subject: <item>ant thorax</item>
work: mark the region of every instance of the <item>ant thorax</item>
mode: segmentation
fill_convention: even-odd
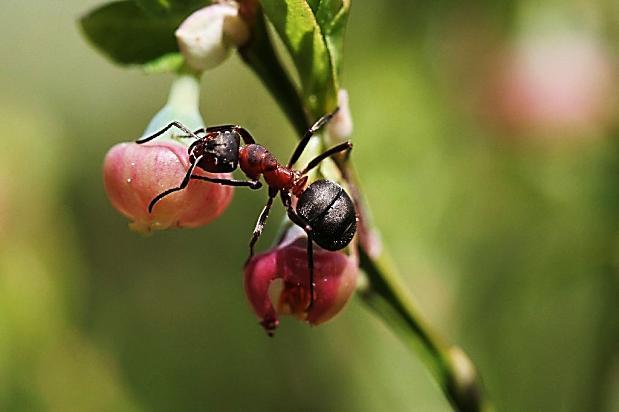
[[[263,146],[256,144],[251,144],[240,147],[239,151],[239,166],[244,173],[251,179],[256,180],[262,175],[268,186],[280,190],[292,190],[300,178],[297,172],[279,163],[275,157]]]
[[[308,180],[308,176],[302,174],[298,171],[294,171],[295,179],[294,177],[294,182],[293,186],[291,190],[293,195],[296,197],[300,197],[304,190]]]

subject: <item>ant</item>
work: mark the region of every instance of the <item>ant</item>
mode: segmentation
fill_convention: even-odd
[[[319,118],[306,132],[298,144],[286,166],[280,164],[266,148],[258,144],[247,130],[237,125],[225,125],[201,128],[193,132],[176,120],[152,135],[140,139],[135,142],[141,144],[151,141],[173,127],[180,129],[185,135],[179,137],[196,139],[188,148],[190,163],[187,173],[179,186],[165,191],[153,198],[148,207],[150,213],[158,201],[170,194],[185,189],[191,180],[200,180],[230,186],[245,186],[255,190],[263,187],[259,179],[261,174],[268,187],[268,199],[260,214],[249,243],[250,253],[248,260],[254,255],[254,247],[262,232],[275,197],[279,193],[290,220],[304,230],[307,235],[307,260],[309,275],[310,301],[307,310],[312,307],[314,300],[314,278],[313,241],[326,250],[334,251],[342,249],[348,245],[356,232],[357,222],[356,211],[352,200],[341,186],[331,180],[318,180],[306,187],[308,179],[307,173],[320,164],[321,161],[338,153],[349,152],[352,148],[352,143],[348,141],[335,146],[318,155],[302,170],[296,170],[292,168],[303,152],[312,136],[334,116],[337,110]],[[222,179],[192,174],[196,167],[208,172],[217,173],[228,173],[240,168],[249,180]],[[293,195],[298,199],[295,208],[292,202]],[[239,144],[242,138],[244,145]]]

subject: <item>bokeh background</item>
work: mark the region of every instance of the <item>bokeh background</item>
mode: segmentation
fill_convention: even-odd
[[[344,83],[349,92],[355,124],[353,157],[383,240],[417,299],[421,312],[448,341],[460,344],[479,366],[491,399],[500,411],[619,411],[619,74],[619,3],[613,0],[509,1],[354,2],[347,36]],[[3,1],[0,22],[0,124],[3,133],[0,154],[0,411],[114,411],[229,410],[446,411],[450,408],[420,362],[356,297],[334,321],[314,329],[286,318],[275,340],[267,338],[246,305],[240,273],[251,229],[266,194],[237,190],[233,203],[220,220],[201,229],[168,231],[145,238],[128,230],[126,221],[110,207],[103,190],[101,161],[111,145],[136,138],[165,100],[171,76],[150,76],[113,66],[82,40],[74,20],[100,1]],[[201,107],[208,124],[242,123],[279,156],[286,157],[296,143],[292,128],[253,74],[235,57],[205,76]],[[275,235],[282,212],[278,207],[260,246],[266,248]]]

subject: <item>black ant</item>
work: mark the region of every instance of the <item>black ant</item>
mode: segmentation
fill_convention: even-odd
[[[301,139],[286,166],[281,165],[266,148],[257,144],[251,134],[245,129],[237,125],[225,125],[202,128],[193,132],[179,122],[172,122],[162,129],[150,136],[137,140],[136,143],[141,144],[153,140],[175,126],[185,133],[184,137],[197,139],[188,148],[190,166],[181,184],[177,187],[166,190],[155,197],[148,206],[149,213],[158,201],[169,194],[185,189],[192,179],[232,186],[246,186],[252,189],[259,189],[262,185],[259,180],[261,174],[269,188],[267,202],[261,212],[249,243],[250,253],[248,260],[253,256],[255,244],[262,232],[274,199],[279,193],[290,220],[304,230],[308,237],[307,248],[310,294],[309,310],[314,302],[314,285],[313,242],[330,251],[340,250],[348,245],[356,232],[357,220],[355,208],[351,199],[341,186],[330,180],[318,180],[306,187],[309,171],[319,165],[321,161],[338,153],[351,150],[353,145],[350,141],[334,146],[317,156],[302,170],[295,170],[291,167],[300,157],[314,133],[330,121],[338,109],[332,113],[325,115],[316,121],[307,131]],[[218,179],[192,174],[196,167],[212,173],[225,173],[234,171],[239,167],[250,180]],[[292,205],[292,196],[297,197],[296,210]],[[245,144],[240,146],[241,138]]]

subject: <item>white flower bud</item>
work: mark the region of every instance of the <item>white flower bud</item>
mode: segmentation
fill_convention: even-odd
[[[179,26],[175,33],[180,49],[188,65],[195,70],[201,71],[215,67],[223,62],[229,56],[231,47],[241,45],[249,39],[249,30],[246,23],[239,15],[238,3],[233,2],[211,4],[193,13]]]
[[[330,138],[333,142],[342,142],[349,138],[353,131],[353,126],[351,113],[350,111],[348,94],[345,89],[340,89],[338,92],[338,101],[339,109],[327,126],[327,130],[329,134]]]

